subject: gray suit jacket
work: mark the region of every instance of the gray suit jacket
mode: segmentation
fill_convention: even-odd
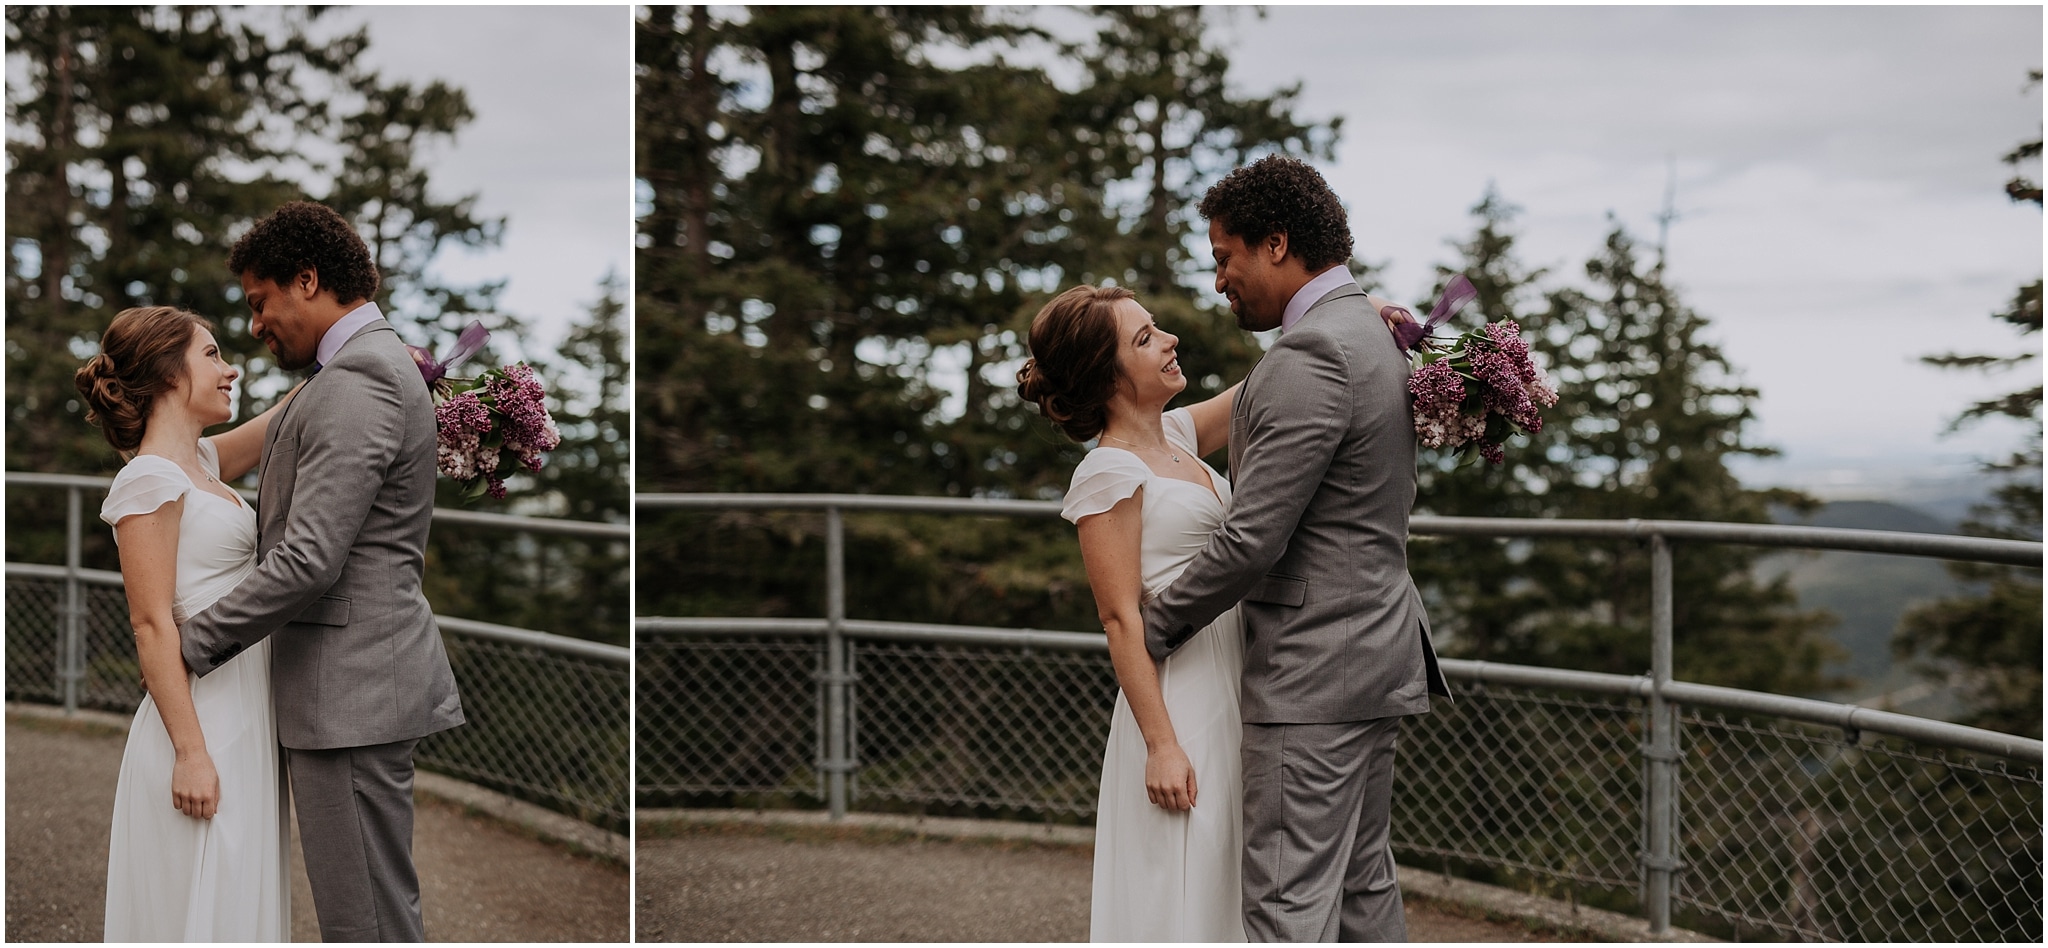
[[[267,431],[259,483],[257,567],[253,575],[180,628],[186,665],[201,676],[272,633],[272,686],[280,743],[300,751],[365,746],[418,738],[465,722],[456,686],[433,615],[421,588],[436,476],[436,428],[431,397],[417,367],[388,323],[380,320],[360,330],[297,394]]]
[[[1407,568],[1408,521],[1415,494],[1416,446],[1405,356],[1354,284],[1324,295],[1269,351],[1246,379],[1233,408],[1230,444],[1233,504],[1225,522],[1177,580],[1144,607],[1148,651],[1159,660],[1242,599],[1246,644],[1241,710],[1243,722],[1255,724],[1341,723],[1428,712],[1430,692],[1449,696],[1429,637],[1427,615]]]

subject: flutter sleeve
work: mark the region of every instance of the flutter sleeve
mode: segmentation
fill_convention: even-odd
[[[1111,448],[1098,448],[1089,452],[1075,470],[1064,498],[1061,513],[1063,518],[1076,523],[1082,518],[1107,511],[1123,500],[1133,495],[1151,477],[1151,472],[1138,457],[1123,450]]]
[[[192,482],[175,462],[153,455],[138,455],[117,474],[102,507],[100,518],[112,527],[125,517],[153,512],[165,504],[179,499],[194,488]]]

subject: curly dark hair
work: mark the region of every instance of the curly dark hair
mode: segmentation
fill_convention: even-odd
[[[1312,166],[1291,157],[1271,155],[1229,173],[1207,191],[1197,208],[1204,220],[1221,222],[1225,232],[1251,245],[1279,232],[1288,235],[1289,251],[1313,273],[1350,261],[1354,247],[1345,211],[1323,177]]]
[[[1135,295],[1123,287],[1082,285],[1067,290],[1045,305],[1033,319],[1026,342],[1032,355],[1016,375],[1020,398],[1038,405],[1042,413],[1071,440],[1081,443],[1099,436],[1107,424],[1107,406],[1120,377],[1115,304]]]
[[[322,288],[331,291],[338,303],[347,304],[369,300],[377,291],[380,275],[364,241],[346,219],[328,206],[308,201],[296,201],[284,204],[235,242],[228,257],[229,270],[239,276],[245,274],[284,285],[309,268],[317,274]]]

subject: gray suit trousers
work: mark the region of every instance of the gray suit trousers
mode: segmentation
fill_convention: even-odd
[[[317,750],[287,749],[294,801],[308,875],[324,942],[425,942],[418,881],[412,858],[414,751],[417,739],[377,745]]]
[[[1245,932],[1252,942],[1407,941],[1405,919],[1390,846],[1390,805],[1400,716],[1332,724],[1245,724],[1242,748],[1245,814],[1242,883]]]

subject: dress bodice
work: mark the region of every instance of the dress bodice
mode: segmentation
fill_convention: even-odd
[[[1198,456],[1192,416],[1183,408],[1162,415],[1162,426],[1168,440],[1207,474],[1215,491],[1201,484],[1155,474],[1135,453],[1106,445],[1091,450],[1074,472],[1061,514],[1071,522],[1109,509],[1141,488],[1146,489],[1142,509],[1141,569],[1145,590],[1153,593],[1172,583],[1222,524],[1231,500],[1231,484]]]
[[[247,577],[254,567],[258,524],[252,507],[238,499],[232,500],[197,487],[176,462],[154,455],[137,455],[117,475],[100,512],[102,520],[113,526],[127,516],[149,513],[180,497],[187,499],[180,517],[173,614],[180,622],[204,609]],[[211,439],[200,439],[199,459],[208,471],[218,476],[218,456]]]

